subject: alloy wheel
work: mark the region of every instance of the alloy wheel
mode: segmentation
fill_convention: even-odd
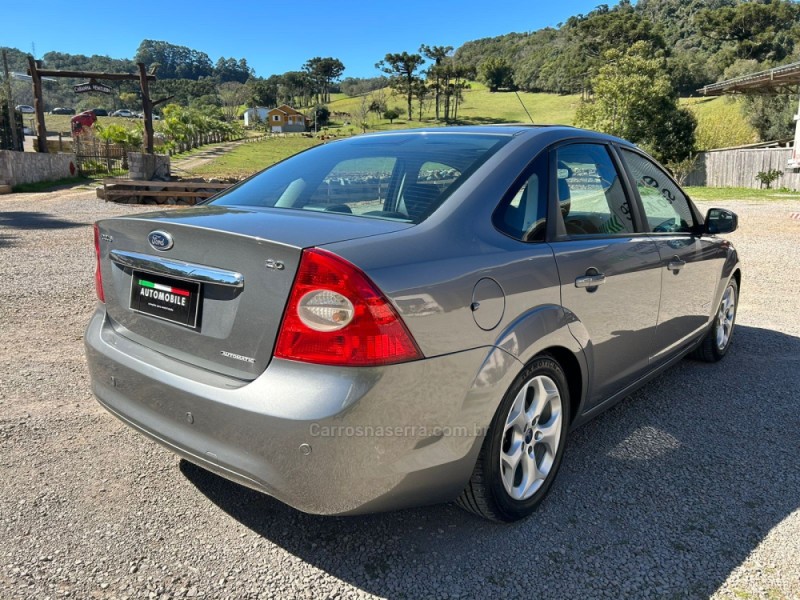
[[[726,289],[719,307],[716,321],[716,342],[718,350],[724,350],[727,346],[730,340],[733,329],[736,310],[736,293],[733,286],[729,285]]]
[[[563,414],[561,396],[554,380],[545,375],[538,375],[523,385],[512,404],[506,419],[499,459],[502,481],[506,491],[513,500],[526,500],[535,494],[544,483],[554,463],[561,440]]]

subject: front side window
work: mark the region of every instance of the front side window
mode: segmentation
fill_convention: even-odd
[[[209,204],[334,212],[366,217],[402,220],[418,224],[430,214],[483,163],[512,137],[504,134],[457,134],[436,132],[423,134],[392,134],[360,137],[318,146],[275,165],[249,180],[212,200]]]
[[[635,181],[643,206],[649,230],[653,232],[690,232],[694,225],[694,217],[687,198],[667,174],[654,163],[638,153],[622,148],[621,153]]]
[[[558,198],[566,234],[570,236],[599,235],[609,235],[631,233],[635,231],[631,210],[617,170],[606,147],[599,144],[573,144],[556,149]]]

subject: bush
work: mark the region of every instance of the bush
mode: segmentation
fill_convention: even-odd
[[[762,171],[758,173],[755,177],[760,181],[760,186],[766,186],[766,189],[771,189],[771,184],[782,176],[783,172],[775,169],[771,169],[767,171]]]

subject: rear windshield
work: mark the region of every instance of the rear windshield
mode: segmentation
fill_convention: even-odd
[[[390,219],[418,223],[430,214],[476,169],[509,140],[511,136],[494,134],[436,132],[432,133],[398,134],[359,137],[319,146],[283,161],[209,202],[216,205],[281,208],[343,213],[370,218]]]

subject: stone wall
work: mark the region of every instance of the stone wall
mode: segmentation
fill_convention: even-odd
[[[3,150],[0,153],[0,182],[5,182],[12,186],[29,183],[35,183],[43,181],[53,181],[72,177],[78,175],[73,154],[57,154],[26,152],[18,152]]]
[[[128,152],[129,175],[130,179],[137,180],[170,180],[170,158],[168,155],[152,154],[146,154],[134,152]]]

